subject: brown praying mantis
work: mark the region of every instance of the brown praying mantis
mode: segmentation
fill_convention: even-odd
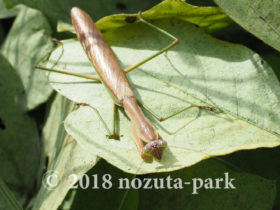
[[[137,148],[143,159],[145,159],[151,156],[160,161],[162,158],[164,149],[167,147],[167,143],[161,136],[149,120],[146,118],[138,104],[139,103],[126,77],[126,73],[130,72],[145,63],[168,50],[178,44],[178,39],[169,33],[157,27],[146,21],[141,17],[141,13],[138,13],[137,19],[164,34],[173,40],[171,44],[144,60],[126,69],[122,69],[118,61],[111,48],[89,15],[79,8],[74,6],[71,11],[72,22],[78,37],[89,59],[92,63],[100,77],[90,77],[90,79],[103,83],[108,92],[114,101],[115,107],[118,106],[123,107],[131,122],[131,129]],[[197,106],[191,105],[189,108],[195,107],[205,109],[215,112],[215,108],[208,106]],[[63,73],[57,71],[45,68],[46,67],[36,66],[38,69]],[[78,75],[74,73],[67,73],[76,76],[85,77],[82,75]],[[87,104],[79,104],[82,105],[89,105]],[[159,118],[160,121],[164,119]],[[115,133],[113,130],[113,137]]]

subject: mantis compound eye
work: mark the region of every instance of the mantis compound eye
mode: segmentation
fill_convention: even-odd
[[[145,145],[143,150],[144,154],[148,156],[152,156],[158,160],[160,161],[162,159],[162,155],[163,151],[167,146],[167,142],[161,139],[157,140],[150,142]]]

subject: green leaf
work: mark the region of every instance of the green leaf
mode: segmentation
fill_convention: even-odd
[[[145,173],[171,171],[192,165],[210,156],[224,155],[242,149],[253,149],[259,147],[274,147],[280,144],[280,127],[279,100],[280,96],[279,83],[272,70],[258,55],[245,47],[217,40],[192,25],[185,22],[172,19],[165,19],[160,21],[152,22],[157,26],[166,30],[178,38],[181,43],[164,54],[155,58],[127,75],[134,89],[136,96],[159,115],[165,117],[181,111],[181,113],[167,120],[160,123],[153,119],[149,114],[145,113],[157,128],[160,134],[169,144],[160,163],[155,161],[151,164],[143,164],[139,167],[142,161],[134,143],[130,129],[130,124],[124,112],[119,112],[119,129],[121,137],[121,141],[116,141],[105,138],[108,133],[106,127],[111,129],[113,125],[113,112],[111,99],[103,86],[86,80],[70,76],[52,73],[50,75],[50,83],[58,92],[74,101],[88,103],[98,111],[94,111],[88,107],[83,107],[69,115],[65,122],[65,127],[68,133],[72,136],[90,153],[96,154],[116,166],[127,172],[140,174]],[[106,38],[113,46],[114,51],[120,60],[122,66],[126,68],[142,60],[168,44],[168,38],[140,23],[135,23],[106,34]],[[57,69],[83,74],[96,74],[79,42],[75,40],[66,40],[62,46],[54,51],[49,60],[49,67],[56,65]],[[195,108],[183,111],[187,106],[194,105],[206,105],[215,107],[217,111],[199,110]]]
[[[223,12],[220,8],[214,7],[201,7],[195,6],[188,4],[183,1],[179,0],[165,0],[152,8],[142,13],[142,17],[148,21],[153,20],[168,18],[172,18],[189,22],[195,24],[200,27],[209,32],[229,26],[233,22]],[[110,31],[123,26],[126,26],[128,22],[132,21],[133,23],[135,20],[136,14],[131,15],[125,14],[119,15],[113,15],[104,17],[97,22],[98,27],[105,35],[107,31]],[[57,31],[62,32],[67,31],[74,32],[73,26],[64,22],[59,21],[58,24]]]
[[[12,9],[6,9],[5,5],[4,4],[3,0],[0,0],[0,19],[5,18],[9,18],[17,15],[18,11],[19,13],[20,6],[18,6]]]
[[[227,15],[244,28],[251,33],[272,47],[280,51],[280,35],[279,22],[280,16],[279,12],[280,8],[280,1],[275,1],[271,0],[267,1],[255,1],[251,0],[247,1],[239,0],[226,0],[228,1],[220,0],[215,0],[216,3],[224,10]]]
[[[36,124],[33,119],[26,114],[24,109],[25,105],[25,98],[26,96],[22,84],[15,71],[4,57],[0,54],[0,93],[1,97],[0,104],[0,166],[1,164],[0,176],[9,188],[15,195],[22,205],[24,203],[34,188],[34,184],[37,177],[41,162],[40,158],[41,148]]]
[[[36,10],[23,7],[21,10],[14,23],[2,47],[2,52],[13,66],[16,70],[22,81],[26,93],[27,99],[26,109],[29,110],[34,108],[48,99],[52,91],[48,84],[45,74],[34,70],[34,65],[42,59],[47,54],[52,50],[53,43],[52,43],[50,35],[51,31],[48,23],[42,14]]]
[[[148,10],[142,13],[142,17],[147,21],[167,18],[172,18],[189,22],[194,24],[210,32],[215,30],[229,26],[232,22],[220,8],[214,7],[200,7],[188,4],[183,1],[179,0],[166,0]],[[101,31],[106,33],[109,30],[113,30],[116,28],[121,27],[127,25],[127,22],[124,20],[130,17],[135,17],[135,15],[129,15],[123,14],[125,15],[114,15],[105,17],[98,21],[97,25]]]
[[[45,146],[45,153],[48,159],[48,164],[47,169],[42,178],[42,184],[40,190],[35,199],[33,209],[57,209],[60,205],[69,190],[71,186],[75,184],[83,174],[93,167],[98,160],[97,156],[89,154],[78,145],[74,139],[65,132],[63,122],[68,113],[73,110],[74,104],[60,95],[57,95],[50,108],[50,112],[43,130],[43,139]],[[47,185],[46,182],[47,177],[53,175],[57,175],[59,181],[52,184],[57,185],[53,187]],[[74,176],[78,179],[74,181]]]

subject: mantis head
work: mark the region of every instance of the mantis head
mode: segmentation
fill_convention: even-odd
[[[161,139],[160,139],[149,142],[145,145],[143,149],[143,153],[147,156],[152,156],[159,161],[162,159],[163,150],[167,147],[167,142]]]

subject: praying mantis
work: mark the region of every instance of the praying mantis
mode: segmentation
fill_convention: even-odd
[[[131,122],[131,130],[138,150],[141,156],[144,160],[150,157],[152,157],[159,161],[162,159],[164,149],[167,147],[167,143],[161,136],[149,120],[146,118],[138,104],[139,103],[126,77],[126,74],[159,55],[165,52],[179,43],[178,39],[172,35],[146,21],[141,17],[141,13],[138,13],[137,18],[138,20],[160,32],[173,40],[171,44],[140,62],[130,67],[123,70],[117,60],[111,48],[106,41],[102,34],[88,14],[78,7],[74,7],[71,11],[72,22],[78,37],[89,59],[92,63],[100,77],[87,77],[73,73],[66,73],[71,75],[83,77],[103,83],[114,102],[114,112],[117,106],[123,107]],[[192,105],[187,108],[196,107],[200,109],[204,109],[212,111],[216,111],[215,107],[205,106],[200,106]],[[36,66],[38,69],[62,73],[55,70],[48,69],[40,66]],[[114,138],[115,132],[115,127],[112,135]],[[89,105],[85,103],[80,103],[80,105]],[[164,119],[158,118],[161,122]]]

